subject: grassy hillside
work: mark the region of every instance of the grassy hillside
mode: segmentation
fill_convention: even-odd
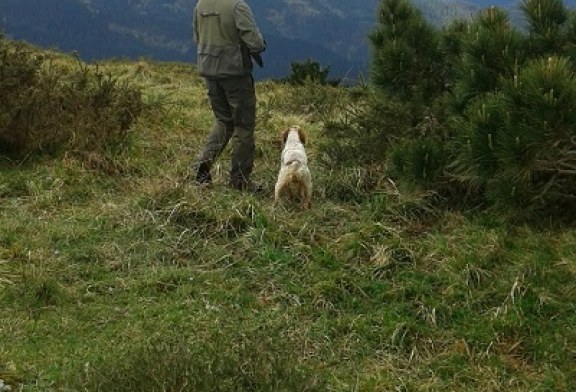
[[[266,82],[257,83],[258,109],[256,177],[269,189],[261,198],[226,188],[228,155],[223,156],[215,170],[215,187],[201,190],[185,179],[189,166],[204,140],[212,119],[201,78],[186,64],[112,62],[100,65],[100,69],[142,87],[147,110],[131,130],[130,142],[122,152],[94,154],[72,151],[57,159],[0,163],[0,378],[14,390],[35,391],[564,391],[576,390],[576,229],[506,226],[492,215],[435,209],[432,195],[407,194],[385,178],[358,168],[333,169],[322,165],[319,145],[326,139],[321,120],[344,115],[353,91],[314,86],[292,87]],[[302,211],[291,203],[273,209],[271,192],[278,169],[279,152],[278,131],[297,122],[309,135],[308,150],[315,189],[312,211]],[[58,57],[54,62],[73,68],[74,60]],[[373,194],[364,194],[364,184],[376,181]]]

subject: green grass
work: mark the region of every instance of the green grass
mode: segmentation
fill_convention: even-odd
[[[177,64],[113,62],[100,67],[143,88],[147,110],[130,132],[130,143],[123,151],[97,156],[71,153],[57,159],[2,164],[0,178],[0,379],[21,391],[528,391],[567,391],[576,389],[576,231],[570,227],[545,229],[501,224],[498,217],[437,209],[426,195],[408,195],[389,188],[386,181],[377,182],[370,197],[363,192],[364,172],[351,168],[335,170],[319,165],[323,121],[340,115],[348,92],[328,87],[292,87],[266,82],[258,83],[258,109],[256,177],[264,182],[268,191],[262,198],[227,189],[228,151],[214,169],[215,185],[210,189],[199,189],[184,179],[197,151],[201,148],[212,120],[202,81],[189,66]],[[300,123],[309,135],[308,149],[315,188],[313,209],[305,212],[290,203],[273,209],[271,192],[279,165],[279,130],[294,123]]]

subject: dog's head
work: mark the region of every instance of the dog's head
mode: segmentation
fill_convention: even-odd
[[[303,145],[306,144],[306,138],[305,134],[301,128],[301,127],[297,125],[294,125],[283,131],[281,133],[281,141],[284,146],[286,142],[290,133],[292,132],[296,132],[300,141]]]

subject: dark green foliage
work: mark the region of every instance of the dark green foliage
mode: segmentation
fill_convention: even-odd
[[[307,59],[302,62],[291,62],[291,73],[288,77],[283,79],[283,81],[292,85],[303,85],[307,83],[310,83],[322,85],[330,85],[335,86],[339,84],[340,80],[329,80],[328,75],[330,71],[330,66],[324,67],[317,61],[311,59]]]
[[[517,83],[508,81],[504,86],[503,90],[509,100],[511,123],[502,134],[500,159],[506,168],[505,175],[515,184],[521,184],[531,190],[531,204],[553,206],[572,200],[576,197],[576,128],[576,76],[568,59],[552,57],[548,59],[535,60],[529,63],[519,74]]]
[[[547,59],[535,60],[527,64],[516,77],[502,82],[501,93],[481,96],[467,109],[466,120],[462,122],[462,130],[457,139],[457,157],[454,162],[454,172],[463,180],[475,186],[485,187],[489,199],[505,208],[513,207],[517,210],[536,210],[543,206],[556,206],[573,199],[576,188],[574,182],[576,159],[574,155],[574,124],[576,120],[576,78],[567,59],[554,57]]]
[[[528,22],[530,38],[530,48],[532,53],[537,56],[539,55],[558,54],[563,52],[566,41],[563,24],[568,20],[568,11],[562,0],[524,0],[520,6]]]
[[[568,19],[565,24],[565,30],[566,44],[564,50],[565,55],[573,59],[576,58],[576,10],[569,11]]]
[[[445,161],[446,157],[442,140],[434,137],[427,137],[420,140],[411,141],[392,150],[390,157],[393,167],[394,173],[407,179],[413,180],[418,183],[430,183],[439,178],[445,165]]]
[[[391,101],[379,93],[374,94],[370,93],[360,98],[347,109],[345,121],[327,121],[325,131],[328,136],[327,140],[321,147],[323,152],[322,161],[329,167],[349,166],[350,164],[357,165],[380,163],[386,160],[386,151],[392,144],[405,138],[413,125],[413,117],[409,107],[398,102]]]
[[[39,54],[22,43],[13,42],[2,39],[0,43],[0,153],[11,158],[20,159],[31,154],[56,154],[71,150],[99,151],[121,144],[126,138],[128,130],[142,110],[142,102],[139,90],[99,71],[90,69],[79,62],[77,71],[70,71],[58,68],[48,56]]]
[[[444,70],[439,55],[439,34],[424,18],[419,10],[414,7],[406,0],[383,0],[378,13],[378,26],[369,36],[372,46],[372,52],[371,77],[374,84],[394,97],[405,100],[428,100],[444,89]]]
[[[456,68],[459,65],[460,57],[463,51],[464,41],[466,35],[469,27],[468,22],[461,20],[455,20],[445,28],[440,36],[439,49],[445,65],[445,71],[446,83],[450,83],[455,77]],[[446,88],[450,87],[448,84]]]
[[[502,76],[507,77],[513,76],[522,60],[523,42],[519,32],[510,26],[510,22],[505,12],[497,8],[491,8],[481,13],[477,18],[474,23],[468,26],[468,31],[462,36],[460,56],[455,64],[453,87],[450,93],[452,106],[458,112],[462,110],[479,95],[497,91]]]
[[[495,152],[498,146],[499,141],[498,137],[501,130],[508,122],[506,111],[504,107],[504,98],[498,94],[494,95],[490,94],[480,97],[468,106],[465,119],[458,123],[458,130],[454,148],[457,153],[451,167],[465,181],[476,186],[481,186],[499,170]]]
[[[449,183],[455,188],[448,193],[456,197],[463,191],[481,192],[486,200],[512,215],[528,217],[559,211],[576,199],[576,106],[574,60],[576,36],[576,16],[558,0],[536,0],[524,1],[521,8],[526,18],[528,29],[524,32],[512,27],[507,13],[496,7],[487,8],[469,21],[456,21],[440,32],[426,25],[418,11],[406,0],[383,0],[378,15],[378,27],[370,36],[373,52],[372,82],[377,89],[386,93],[374,99],[393,99],[399,102],[397,107],[387,103],[389,110],[366,110],[352,123],[340,123],[339,143],[346,139],[352,151],[343,148],[331,150],[333,162],[351,160],[359,163],[358,154],[371,163],[382,162],[392,175],[435,191]],[[369,104],[364,107],[384,108],[387,104]],[[404,121],[389,121],[396,116]],[[331,123],[330,130],[339,128]]]
[[[503,91],[510,101],[511,108],[515,110],[511,113],[515,121],[521,121],[526,122],[533,127],[532,133],[544,132],[547,137],[564,138],[574,135],[573,126],[576,122],[576,111],[574,106],[576,97],[575,75],[570,60],[562,57],[548,57],[550,58],[533,60],[522,69],[518,75],[517,80],[513,79],[506,81],[503,86]]]

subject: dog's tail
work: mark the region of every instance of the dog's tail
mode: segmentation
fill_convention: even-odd
[[[299,171],[302,165],[302,163],[298,160],[294,160],[289,162],[288,162],[287,166],[290,180],[294,181],[298,179],[299,177]]]

